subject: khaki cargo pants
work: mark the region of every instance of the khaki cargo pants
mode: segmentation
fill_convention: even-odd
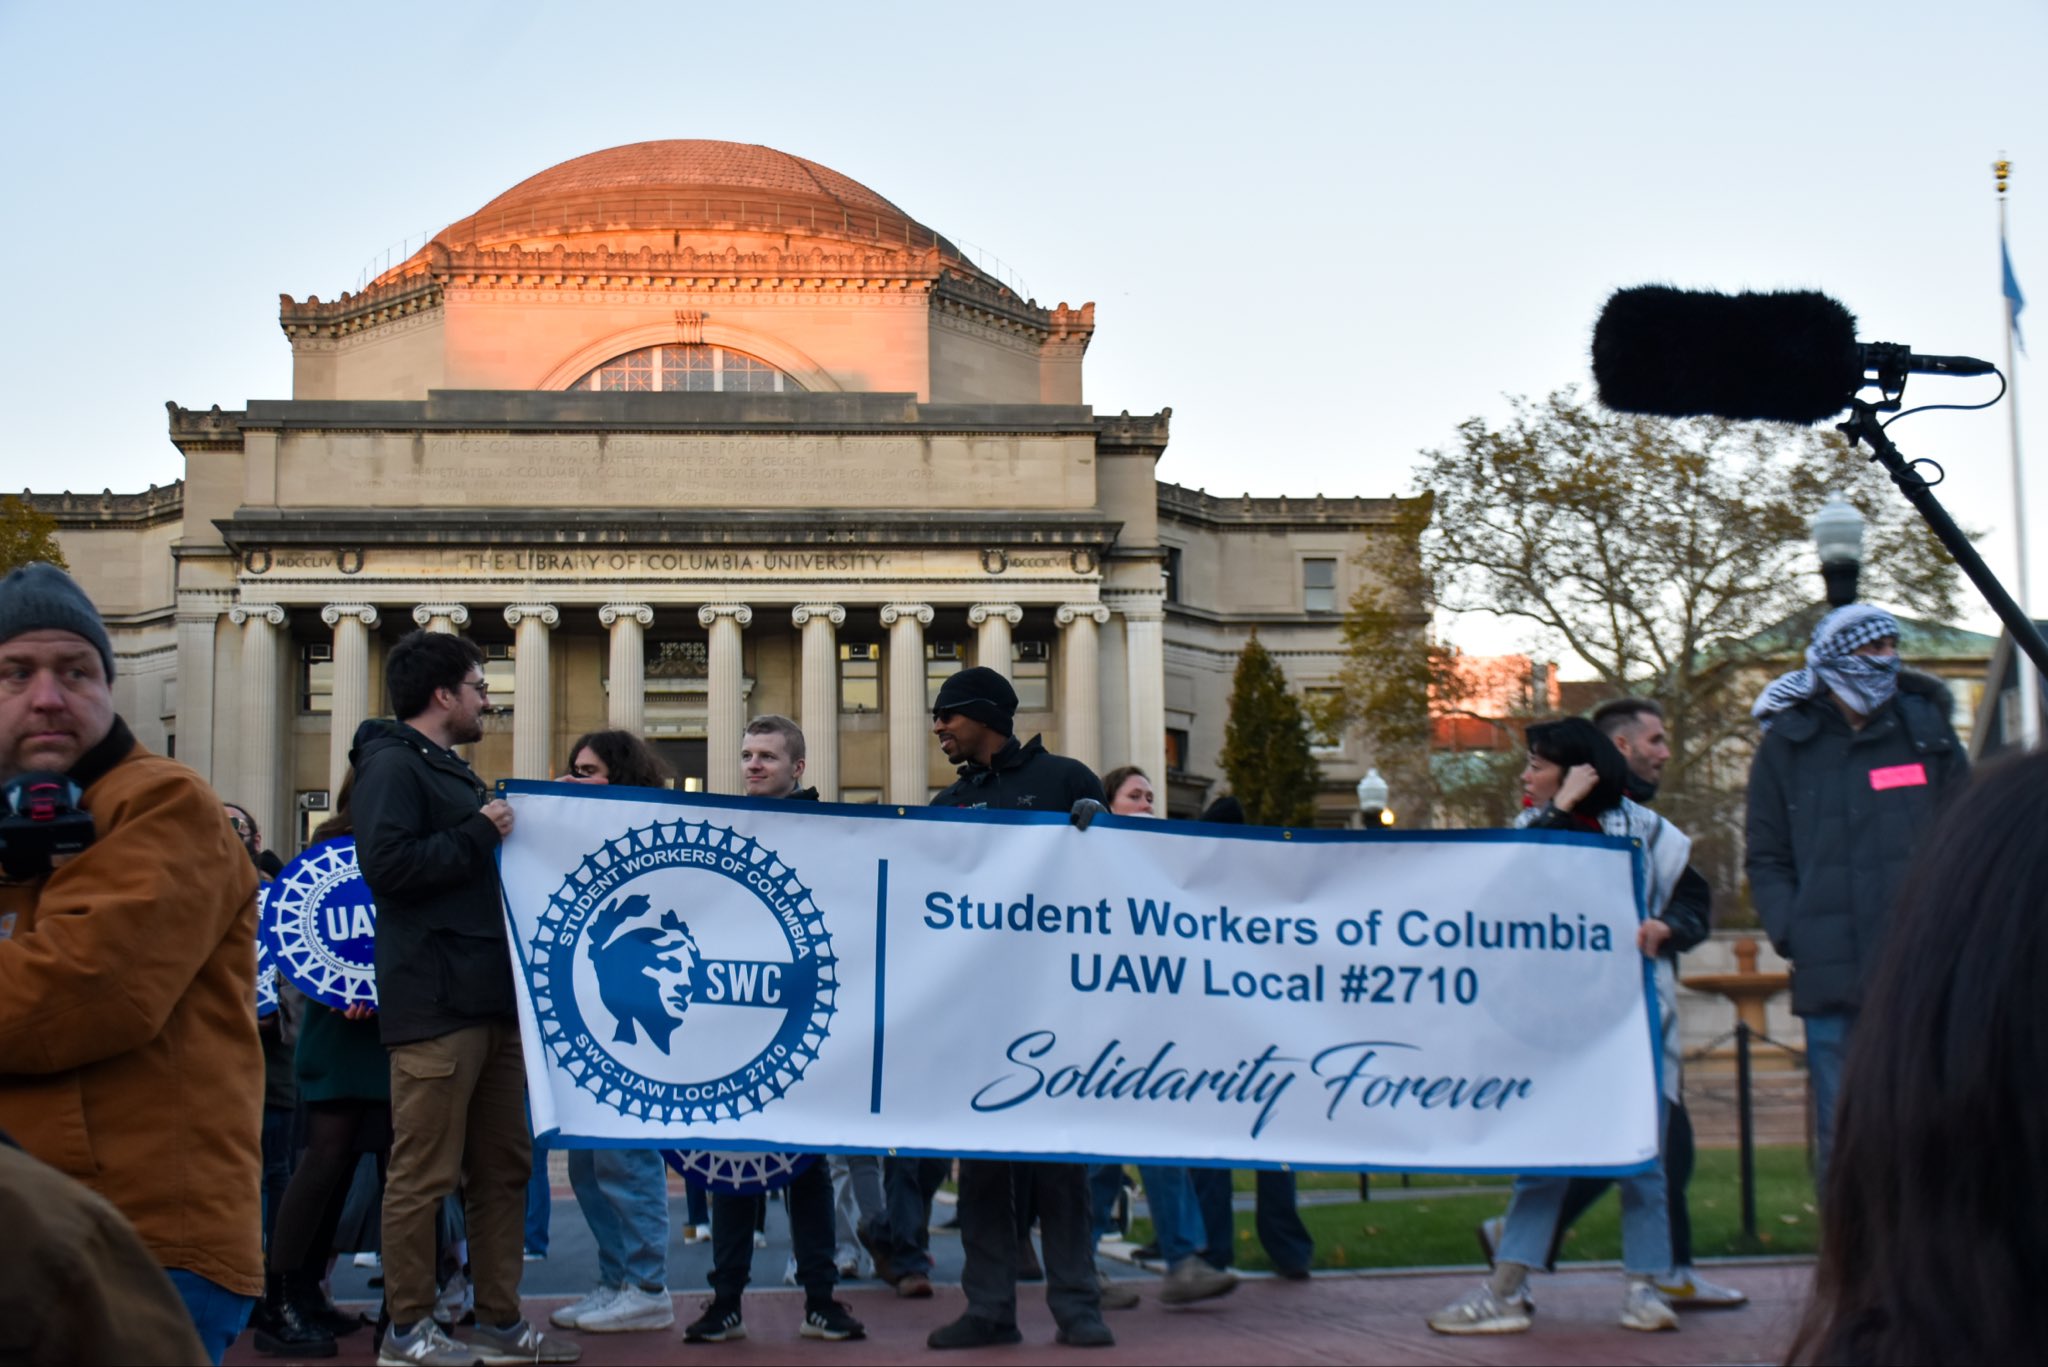
[[[386,1299],[393,1324],[410,1326],[431,1313],[436,1296],[436,1215],[443,1199],[460,1188],[464,1200],[477,1318],[498,1326],[519,1321],[524,1209],[531,1159],[521,1043],[516,1018],[508,1016],[497,1022],[469,1027],[436,1038],[391,1047],[391,1099],[394,1136],[382,1210],[382,1252]]]

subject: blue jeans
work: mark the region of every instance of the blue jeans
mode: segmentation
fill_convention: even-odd
[[[1162,1260],[1170,1267],[1201,1252],[1207,1241],[1201,1208],[1197,1201],[1189,1170],[1184,1167],[1162,1167],[1141,1165],[1139,1169]]]
[[[1255,1227],[1258,1239],[1275,1269],[1284,1273],[1307,1272],[1314,1254],[1314,1241],[1299,1215],[1295,1173],[1261,1168],[1255,1172]],[[1213,1267],[1224,1268],[1235,1262],[1232,1174],[1227,1168],[1192,1168],[1191,1178],[1202,1213],[1208,1244],[1203,1256]]]
[[[1843,1062],[1848,1049],[1856,1018],[1854,1013],[1840,1012],[1805,1016],[1803,1022],[1807,1051],[1808,1085],[1813,1108],[1815,1143],[1814,1182],[1816,1191],[1824,1200],[1827,1174],[1832,1150]]]
[[[539,1139],[532,1142],[532,1166],[526,1194],[524,1218],[524,1248],[526,1252],[544,1256],[548,1251],[551,1220],[552,1197],[548,1166],[548,1148]]]
[[[605,1286],[636,1284],[644,1290],[657,1291],[667,1288],[666,1261],[670,1227],[666,1166],[658,1151],[627,1149],[575,1149],[568,1152],[568,1173],[572,1188],[597,1245],[599,1280]]]
[[[217,1367],[227,1350],[246,1325],[256,1298],[236,1294],[209,1280],[185,1269],[165,1268],[166,1272],[188,1311],[203,1347]]]
[[[1627,1274],[1665,1278],[1673,1272],[1667,1184],[1661,1142],[1670,1109],[1660,1101],[1660,1161],[1644,1173],[1615,1179],[1620,1192],[1623,1265]],[[1546,1265],[1573,1179],[1562,1176],[1517,1176],[1497,1257],[1500,1262],[1514,1262],[1539,1270]]]
[[[1098,1240],[1117,1232],[1115,1204],[1123,1189],[1124,1169],[1120,1164],[1090,1164],[1088,1172],[1094,1234]]]

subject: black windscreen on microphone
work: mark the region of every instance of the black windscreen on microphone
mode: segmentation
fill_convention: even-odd
[[[1641,286],[1615,292],[1595,325],[1592,344],[1593,371],[1601,402],[1616,410],[1670,417],[1710,416],[1809,424],[1840,414],[1864,383],[1864,362],[1853,315],[1836,300],[1814,291],[1727,294],[1678,290],[1667,286]]]

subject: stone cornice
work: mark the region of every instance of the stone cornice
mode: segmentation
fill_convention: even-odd
[[[1411,498],[1296,496],[1257,497],[1247,494],[1223,497],[1161,481],[1158,486],[1158,507],[1162,518],[1217,527],[1368,529],[1393,525],[1420,500]]]
[[[623,294],[665,298],[679,291],[695,294],[750,294],[942,296],[949,307],[973,310],[994,324],[1027,330],[1036,342],[1082,338],[1093,331],[1092,309],[1047,311],[937,245],[829,250],[819,246],[755,251],[642,248],[615,252],[606,244],[582,252],[558,243],[546,250],[475,248],[449,249],[437,241],[424,250],[405,270],[331,302],[280,295],[280,326],[292,339],[334,338],[442,306],[452,298],[479,298],[499,290],[613,297]]]
[[[1168,407],[1155,414],[1134,416],[1126,410],[1114,416],[1097,415],[1095,422],[1098,455],[1108,456],[1144,454],[1157,458],[1169,442],[1172,409]]]
[[[180,480],[161,488],[152,484],[145,493],[115,493],[109,489],[96,494],[66,492],[38,494],[24,489],[19,497],[34,511],[52,518],[61,529],[77,531],[117,527],[127,529],[181,521],[183,514],[184,481]]]

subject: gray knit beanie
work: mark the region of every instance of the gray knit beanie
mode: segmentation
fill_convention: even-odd
[[[108,683],[113,681],[115,670],[110,640],[97,610],[77,584],[64,570],[46,562],[36,561],[11,571],[0,583],[0,643],[34,630],[59,630],[72,633],[91,643],[100,655]]]

